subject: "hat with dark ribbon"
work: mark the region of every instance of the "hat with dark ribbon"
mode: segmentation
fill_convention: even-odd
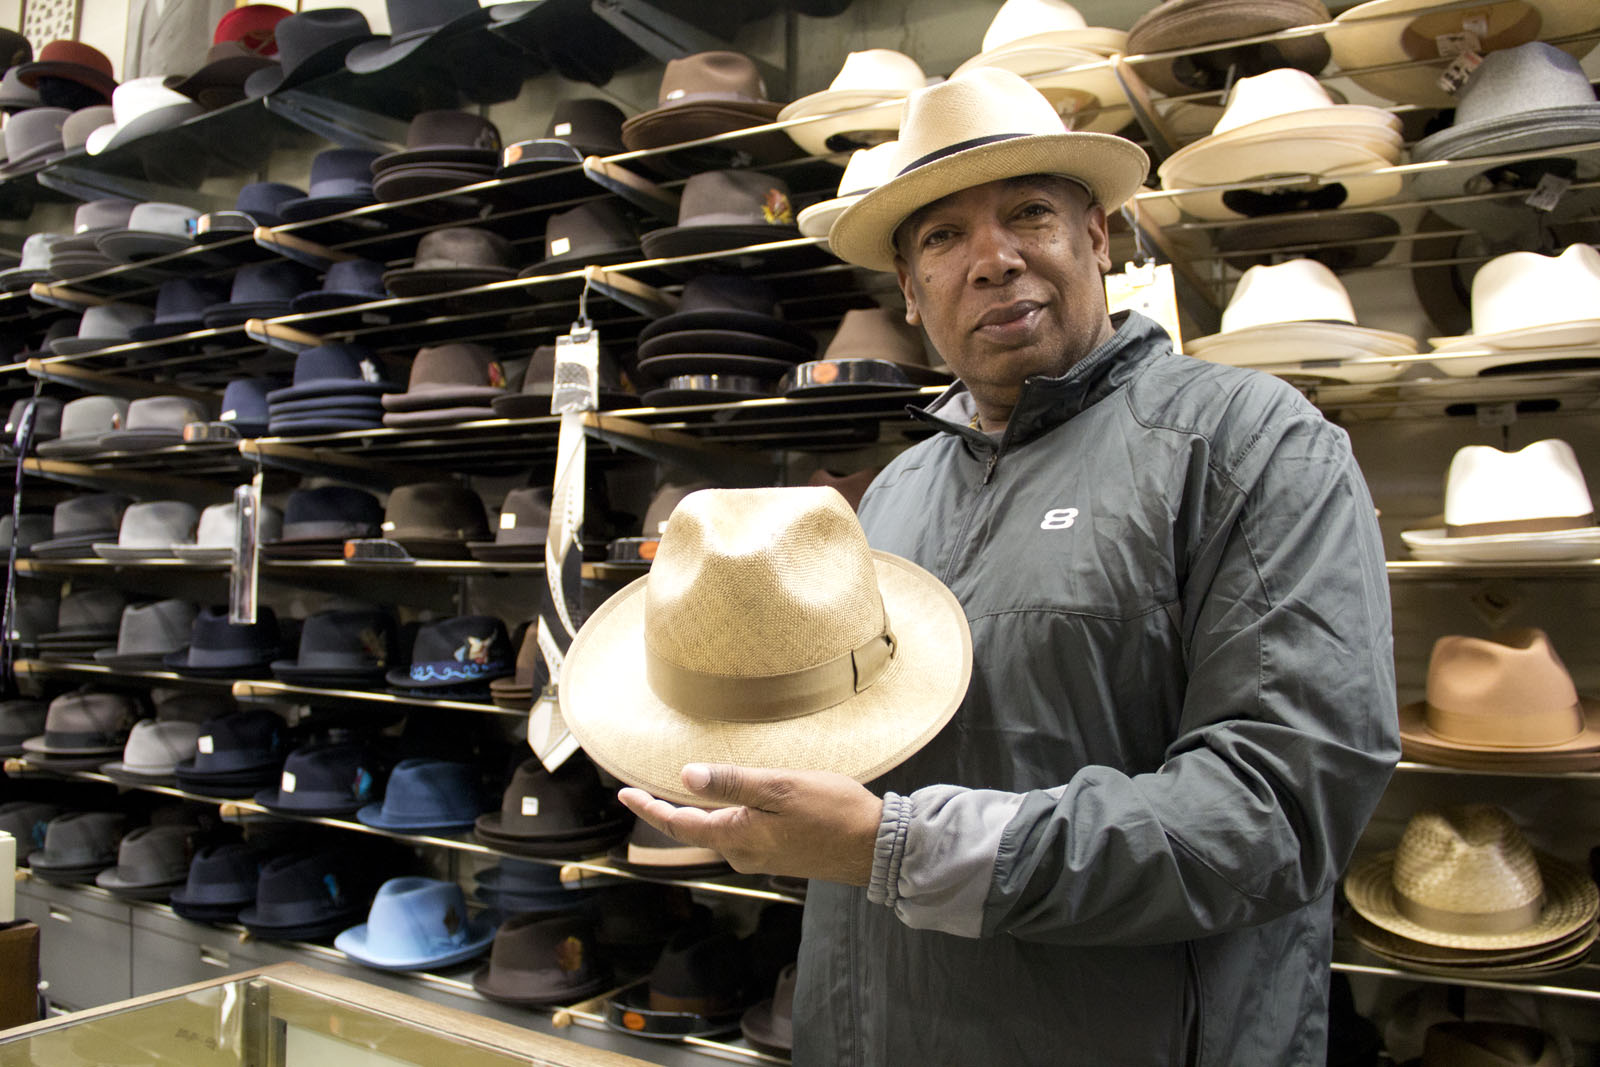
[[[593,764],[586,758],[573,757],[552,773],[536,757],[520,763],[503,795],[500,811],[479,816],[473,829],[481,841],[515,852],[551,858],[574,856],[599,851],[626,837],[634,819],[618,805],[613,791],[602,785]]]
[[[624,1031],[662,1036],[703,1036],[736,1029],[749,1000],[748,983],[749,960],[742,941],[718,927],[701,908],[696,918],[671,937],[652,969],[647,983],[618,995],[607,1005],[607,1024]]]
[[[3,134],[7,157],[2,169],[7,173],[18,172],[50,161],[64,154],[62,128],[71,112],[64,108],[50,107],[39,107],[22,111],[9,117],[4,125]]]
[[[520,392],[497,397],[490,402],[495,415],[502,418],[533,418],[550,416],[556,365],[556,348],[552,345],[541,345],[534,351],[525,370]],[[601,346],[598,353],[597,366],[597,396],[599,409],[603,410],[636,406],[640,400],[625,387],[615,359],[607,347]]]
[[[46,281],[52,277],[49,268],[52,249],[55,243],[69,239],[68,235],[48,232],[36,232],[28,236],[23,243],[21,259],[17,266],[0,271],[0,287],[9,293],[26,289],[35,282]]]
[[[93,395],[78,398],[63,405],[58,436],[53,440],[41,442],[35,450],[41,456],[73,456],[90,454],[100,450],[100,443],[104,436],[123,427],[130,404],[128,400],[102,395]]]
[[[102,233],[95,242],[98,251],[120,263],[134,263],[174,253],[192,247],[199,211],[186,205],[163,202],[145,202],[137,205],[130,214],[126,227]],[[221,291],[221,283],[208,279],[186,278],[181,280],[210,291]],[[156,320],[164,323],[159,293]]]
[[[131,304],[112,302],[87,308],[79,322],[75,336],[52,341],[50,347],[55,355],[76,355],[128,343],[131,339],[131,331],[153,321],[153,314],[149,309]]]
[[[147,719],[135,723],[124,746],[121,760],[101,764],[101,772],[116,780],[133,784],[150,784],[175,781],[176,764],[195,756],[200,725],[190,721]]]
[[[684,845],[642,820],[635,820],[629,829],[626,839],[610,848],[607,861],[626,871],[659,877],[702,878],[717,877],[732,873],[732,869],[722,855],[711,849]]]
[[[252,233],[259,226],[276,226],[284,221],[279,213],[282,203],[305,198],[306,192],[298,187],[280,182],[253,182],[241,187],[232,210],[214,211],[201,216],[196,222],[195,240],[202,243],[218,241]]]
[[[122,427],[102,435],[99,445],[100,451],[142,451],[179,445],[183,442],[183,427],[191,423],[208,421],[210,414],[206,406],[193,397],[167,395],[136,398],[130,404]]]
[[[263,708],[252,708],[228,713],[208,721],[201,726],[194,756],[177,764],[175,771],[181,788],[210,796],[250,797],[259,789],[277,780],[286,752],[286,723],[277,713]]]
[[[243,85],[247,96],[257,97],[295,86],[342,69],[346,54],[356,45],[375,39],[364,15],[353,8],[324,8],[297,13],[283,19],[274,26],[278,63],[250,74]]]
[[[683,187],[677,225],[648,232],[642,238],[643,249],[650,257],[670,257],[728,250],[746,245],[785,241],[800,237],[786,181],[754,170],[713,170],[692,175]]]
[[[256,802],[272,809],[311,815],[350,815],[366,805],[380,789],[379,778],[381,771],[374,753],[365,746],[347,741],[306,745],[292,751],[285,760],[278,784],[256,793]]]
[[[200,514],[193,541],[175,544],[173,551],[177,558],[202,563],[231,563],[239,522],[238,507],[233,501],[224,503],[207,506]],[[265,541],[277,538],[281,534],[282,514],[279,509],[270,505],[262,505],[256,513],[255,532],[258,540]]]
[[[28,854],[28,865],[35,876],[51,882],[91,881],[96,872],[116,864],[118,844],[125,830],[126,818],[121,812],[91,811],[63,813],[47,823],[44,846]]]
[[[344,343],[329,343],[302,350],[296,358],[293,384],[288,388],[271,392],[268,396],[269,406],[307,399],[328,399],[372,396],[397,390],[398,386],[383,380],[375,355],[364,346]]]
[[[497,706],[518,711],[529,709],[535,693],[548,682],[548,670],[538,643],[538,626],[530,622],[523,627],[523,638],[518,652],[513,675],[494,680],[490,687],[493,701]]]
[[[660,86],[657,107],[626,120],[620,132],[625,145],[632,150],[654,148],[732,131],[774,121],[783,105],[766,99],[766,89],[754,61],[746,55],[728,51],[707,51],[667,61]]]
[[[445,832],[469,829],[481,809],[477,770],[473,764],[426,758],[401,760],[391,771],[382,803],[370,803],[358,811],[357,818],[366,825],[405,832]]]
[[[504,623],[497,618],[483,615],[467,615],[422,624],[414,638],[409,668],[394,667],[385,674],[389,685],[404,689],[446,689],[468,687],[486,687],[490,680],[514,673],[514,657]]]
[[[40,636],[41,647],[48,648],[59,645],[82,647],[85,643],[97,642],[96,648],[115,637],[126,602],[123,594],[120,590],[93,587],[74,591],[61,599],[57,631]]]
[[[339,933],[334,946],[356,961],[378,969],[407,970],[449,966],[477,957],[490,948],[496,925],[485,916],[469,914],[459,883],[423,877],[400,877],[387,880],[375,894],[366,922]]]
[[[471,112],[447,109],[423,111],[412,118],[408,126],[405,149],[387,154],[373,161],[375,194],[382,200],[391,201],[432,194],[493,178],[500,154],[500,133],[491,121]]]
[[[53,530],[52,516],[38,513],[25,513],[18,518],[8,514],[0,518],[0,550],[14,547],[19,557],[30,555],[33,545],[49,539]]]
[[[301,940],[329,936],[346,926],[364,910],[364,899],[358,895],[360,880],[348,852],[322,851],[291,853],[262,861],[253,902],[239,910],[238,921],[257,937],[272,940]]]
[[[308,189],[306,197],[286,201],[279,205],[280,216],[286,221],[295,222],[327,216],[375,203],[376,199],[372,186],[371,164],[378,158],[378,153],[359,149],[335,148],[318,153],[312,160]]]
[[[12,66],[7,69],[0,81],[0,111],[7,115],[13,115],[21,111],[42,106],[42,102],[36,89],[22,83],[20,79],[20,66]]]
[[[198,509],[184,501],[156,501],[132,504],[124,512],[116,543],[94,543],[93,548],[95,555],[107,560],[130,560],[148,558],[172,558],[174,546],[193,540],[199,516]]]
[[[206,607],[195,616],[188,649],[167,656],[166,665],[181,672],[198,676],[232,677],[239,673],[261,673],[279,651],[280,633],[276,617],[270,608],[262,606],[257,609],[256,621],[251,623],[231,623],[227,607]]]
[[[294,490],[285,503],[282,535],[271,545],[281,548],[297,544],[325,545],[331,542],[340,550],[345,539],[371,537],[378,535],[383,519],[383,507],[374,496],[364,490],[342,486],[325,486]]]
[[[544,137],[507,146],[502,153],[501,176],[512,176],[579,164],[587,155],[610,156],[626,151],[621,135],[624,118],[622,111],[609,101],[597,98],[574,98],[557,101]]]
[[[467,542],[488,539],[489,528],[482,500],[475,491],[453,482],[431,482],[398,487],[390,493],[382,526],[382,535],[403,545],[414,555],[459,558],[468,557]]]
[[[119,668],[149,669],[165,666],[166,657],[186,647],[197,611],[196,607],[188,601],[168,599],[149,604],[128,606],[122,612],[115,646],[98,650],[94,655],[95,661]]]
[[[67,499],[56,505],[52,515],[52,538],[33,545],[33,555],[47,557],[91,556],[93,544],[117,536],[124,510],[131,502],[128,498],[117,494],[91,494]]]
[[[521,277],[534,277],[566,271],[587,265],[605,265],[625,262],[642,256],[639,239],[633,225],[616,204],[608,200],[595,200],[551,216],[546,224],[543,259],[519,272]]]
[[[239,841],[224,844],[204,846],[195,851],[187,872],[185,885],[173,890],[170,896],[171,907],[183,918],[201,922],[233,922],[241,909],[254,901],[260,869],[260,853],[252,846]]]
[[[384,272],[383,283],[390,294],[399,297],[427,295],[507,280],[516,276],[516,253],[510,242],[496,233],[476,227],[448,227],[431,231],[423,236],[419,242],[411,266]]]
[[[275,678],[291,684],[340,688],[380,682],[395,659],[396,633],[394,619],[388,611],[379,608],[329,609],[309,616],[302,626],[297,659],[274,661],[271,666]]]
[[[1135,70],[1150,87],[1173,96],[1220,90],[1238,77],[1254,76],[1274,68],[1291,67],[1318,74],[1330,59],[1330,48],[1321,33],[1219,49],[1197,50],[1200,46],[1327,22],[1330,15],[1321,0],[1166,0],[1136,19],[1127,36],[1128,54],[1184,51],[1189,54],[1137,64]]]
[[[508,492],[500,508],[494,540],[469,542],[468,546],[474,558],[485,561],[543,560],[553,491],[547,486],[514,489]]]
[[[44,756],[105,756],[119,753],[138,710],[133,698],[123,694],[88,691],[75,691],[55,698],[49,705],[42,736],[25,739],[21,744],[26,753]]]
[[[34,61],[20,65],[18,77],[23,84],[38,89],[46,105],[76,109],[90,103],[108,103],[116,86],[112,63],[102,52],[89,45],[74,40],[58,40],[47,43],[40,51]],[[52,95],[66,92],[64,82],[88,91],[88,97],[67,93],[59,100],[51,100]]]
[[[553,915],[515,915],[501,925],[493,940],[489,962],[472,976],[473,987],[488,999],[514,1004],[532,1006],[575,1003],[605,988],[610,981],[610,968],[599,951],[593,919],[583,914]]]
[[[152,825],[130,831],[119,841],[117,862],[114,867],[100,871],[95,878],[95,884],[119,897],[141,900],[164,900],[186,880],[196,828],[189,825]]]

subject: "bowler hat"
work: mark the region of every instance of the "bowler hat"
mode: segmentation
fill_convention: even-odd
[[[204,329],[203,317],[206,310],[227,299],[228,287],[222,280],[210,278],[184,277],[163,282],[158,289],[154,317],[149,323],[132,327],[129,332],[132,341],[146,342]]]
[[[494,414],[501,418],[534,418],[550,416],[556,366],[556,346],[542,344],[534,351],[524,372],[521,391],[494,398],[491,402]],[[637,406],[638,398],[624,387],[616,362],[609,349],[603,346],[599,349],[597,361],[597,406],[602,410]]]
[[[124,694],[79,690],[56,697],[49,705],[42,735],[22,741],[22,749],[30,755],[67,758],[100,756],[102,760],[119,752],[138,711],[134,699]]]
[[[360,822],[377,828],[407,832],[450,832],[468,830],[481,809],[476,768],[473,764],[426,758],[413,758],[400,761],[391,771],[382,802],[365,805],[356,814]]]
[[[185,885],[171,891],[170,903],[174,911],[185,919],[201,922],[232,922],[237,920],[240,910],[254,901],[259,878],[260,854],[253,846],[238,841],[223,844],[205,846],[196,850],[188,868]]]
[[[455,882],[422,877],[399,877],[384,882],[373,898],[367,921],[338,934],[334,945],[355,961],[380,969],[409,970],[447,966],[474,958],[490,948],[496,925],[482,916],[469,915],[461,887]]]
[[[263,708],[252,708],[228,713],[208,721],[201,726],[194,757],[176,764],[175,772],[181,788],[210,796],[250,797],[259,789],[277,780],[286,752],[284,720],[274,712]]]
[[[626,151],[620,134],[625,115],[612,102],[598,98],[574,98],[557,101],[544,137],[507,146],[502,153],[501,177],[509,177],[576,165],[589,155],[610,156]]]
[[[135,723],[124,746],[121,759],[100,765],[101,772],[119,782],[137,785],[174,782],[177,764],[195,755],[200,725],[189,721],[145,719]]]
[[[13,699],[0,702],[0,756],[21,755],[23,742],[30,737],[41,735],[46,727],[47,704],[32,700]]]
[[[227,301],[207,308],[202,317],[207,328],[222,328],[239,325],[252,318],[268,318],[289,314],[293,297],[314,287],[316,276],[306,267],[289,260],[270,260],[241,266],[234,276]]]
[[[32,62],[21,64],[18,75],[23,84],[41,89],[42,94],[49,86],[41,84],[41,78],[57,79],[81,86],[100,98],[97,102],[108,104],[116,85],[111,62],[103,53],[89,45],[70,40],[56,40],[46,44]]]
[[[33,555],[43,557],[70,557],[92,555],[92,544],[116,536],[124,510],[131,502],[126,496],[107,493],[72,497],[56,505],[52,517],[52,539],[34,544]]]
[[[310,744],[288,753],[277,785],[266,787],[255,795],[256,802],[274,810],[311,815],[350,815],[366,805],[381,788],[378,781],[381,772],[374,754],[366,746],[345,742]]]
[[[194,605],[187,601],[168,599],[149,604],[128,606],[122,612],[115,646],[101,649],[95,653],[95,660],[118,669],[158,669],[165,666],[166,658],[186,647],[197,611]]]
[[[278,53],[276,64],[250,74],[244,84],[246,95],[253,97],[263,96],[343,69],[346,54],[356,45],[375,39],[364,15],[353,8],[323,8],[294,14],[277,23],[274,32]]]
[[[473,987],[482,995],[494,1001],[529,1006],[575,1003],[604,989],[610,981],[610,968],[599,951],[593,920],[582,914],[545,916],[531,914],[514,916],[502,924],[495,935],[488,963],[472,975]]]
[[[183,427],[194,422],[206,422],[210,416],[206,407],[191,396],[168,396],[139,397],[131,402],[121,427],[101,436],[99,447],[101,451],[142,451],[174,446],[183,443]]]
[[[346,66],[354,73],[371,73],[394,65],[425,45],[436,36],[446,35],[489,22],[489,13],[474,0],[385,0],[392,35],[356,45],[346,56]]]
[[[130,405],[126,399],[100,395],[79,397],[63,405],[58,436],[53,440],[41,442],[35,450],[41,456],[70,456],[85,455],[100,451],[100,443],[106,434],[122,428]]]
[[[500,811],[479,816],[473,829],[480,840],[511,852],[544,857],[565,857],[600,851],[626,835],[634,819],[616,803],[613,791],[602,785],[593,764],[586,758],[573,757],[552,773],[535,757],[520,763],[503,795]]]
[[[206,607],[198,613],[192,626],[189,648],[166,657],[166,665],[182,673],[203,677],[238,677],[262,673],[279,651],[280,632],[275,615],[269,607],[260,606],[254,623],[232,623],[226,607]]]
[[[799,238],[788,187],[782,179],[753,170],[713,170],[692,175],[682,188],[677,225],[647,232],[641,240],[645,253],[651,257],[671,257],[721,251],[744,246]]]
[[[516,253],[508,240],[490,231],[474,227],[448,227],[427,232],[419,241],[411,267],[385,271],[383,282],[387,290],[396,297],[428,295],[507,280],[516,276]]]
[[[312,160],[308,189],[306,197],[285,201],[279,205],[279,212],[284,221],[299,222],[351,210],[377,202],[372,187],[371,163],[378,157],[378,153],[359,149],[335,148],[318,153]]]
[[[119,842],[117,863],[113,867],[97,872],[95,884],[119,897],[138,900],[164,900],[185,881],[192,852],[195,827],[188,825],[157,825],[138,828],[127,833]]]
[[[285,502],[283,530],[280,539],[267,545],[272,554],[288,553],[298,546],[305,551],[334,551],[340,554],[346,539],[375,537],[379,534],[383,517],[383,509],[377,498],[364,490],[343,486],[323,486],[294,490]]]
[[[49,803],[23,800],[0,803],[0,832],[8,833],[16,842],[16,862],[18,867],[26,867],[29,854],[44,847],[48,823],[62,812],[58,805]]]
[[[173,558],[175,545],[193,540],[199,515],[196,507],[183,501],[155,501],[130,505],[124,512],[116,543],[94,543],[93,550],[99,558],[114,560],[130,560],[148,558]]]
[[[274,661],[271,666],[274,677],[289,684],[343,688],[381,681],[394,658],[395,626],[391,613],[377,608],[327,610],[310,616],[302,626],[297,659]]]
[[[494,541],[470,541],[468,547],[475,559],[488,562],[543,560],[551,506],[551,488],[541,487],[512,489],[501,504]]]
[[[29,853],[28,865],[34,876],[50,882],[68,883],[91,881],[97,872],[116,864],[118,843],[124,832],[126,819],[121,812],[89,811],[64,813],[51,820],[46,828],[44,846]]]
[[[391,686],[406,689],[442,689],[485,686],[493,679],[514,673],[514,658],[504,623],[496,618],[484,615],[467,615],[421,624],[413,643],[409,667],[396,667],[387,672],[386,679]]]
[[[386,299],[388,294],[383,288],[382,279],[384,269],[383,264],[363,259],[350,259],[336,262],[330,265],[319,288],[300,292],[291,301],[292,310],[297,314],[332,310]]]
[[[359,876],[344,852],[319,851],[293,853],[269,858],[260,864],[254,902],[240,909],[238,919],[254,936],[271,940],[305,940],[330,936],[344,928],[363,911],[364,903],[358,894]]]
[[[198,211],[185,205],[162,202],[145,202],[137,205],[130,213],[126,227],[108,231],[95,238],[98,251],[118,262],[131,264],[192,248]],[[170,310],[164,316],[161,299],[168,289],[165,283],[158,293],[156,321],[161,324],[176,317]],[[220,290],[221,283],[205,279],[178,279],[194,286],[204,286],[209,291]],[[196,323],[184,329],[198,328],[198,312],[204,305],[194,308]],[[143,340],[148,338],[135,333],[135,339]],[[168,335],[164,333],[151,333],[151,337]],[[169,333],[184,332],[172,329]]]
[[[382,526],[382,535],[401,544],[414,555],[445,558],[467,558],[467,542],[487,539],[489,529],[482,500],[473,490],[453,482],[430,482],[398,487],[390,493]]]

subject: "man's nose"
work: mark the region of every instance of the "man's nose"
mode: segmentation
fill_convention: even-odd
[[[999,220],[989,220],[976,226],[970,231],[969,246],[971,261],[968,280],[974,285],[998,285],[1010,281],[1025,269],[1025,261],[1019,252],[1015,236]]]

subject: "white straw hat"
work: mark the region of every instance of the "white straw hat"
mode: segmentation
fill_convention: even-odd
[[[838,186],[838,194],[832,199],[815,204],[802,210],[796,219],[802,236],[827,238],[833,224],[842,213],[866,194],[891,178],[899,169],[899,141],[889,141],[868,149],[859,149],[850,156]]]
[[[836,221],[828,237],[834,253],[847,262],[877,270],[894,270],[893,232],[912,212],[951,193],[992,181],[1035,174],[1063,175],[1083,183],[1109,214],[1137,192],[1148,170],[1148,156],[1134,143],[1108,134],[1068,132],[1051,103],[1016,73],[981,66],[909,96],[899,138],[902,166],[898,174],[847,209]]]
[[[887,49],[872,49],[850,53],[827,90],[801,98],[785,106],[777,115],[778,122],[842,112],[848,113],[787,128],[790,137],[810,155],[821,155],[874,145],[893,138],[899,126],[905,97],[926,85],[927,76],[912,57]]]
[[[1555,256],[1523,251],[1501,255],[1484,264],[1472,279],[1472,334],[1430,339],[1436,351],[1474,347],[1513,349],[1567,345],[1590,345],[1600,341],[1600,252],[1587,243],[1577,243]]]
[[[562,717],[590,757],[619,779],[678,803],[704,804],[680,784],[681,767],[695,761],[835,771],[865,782],[896,766],[933,738],[952,717],[965,695],[971,671],[971,640],[964,612],[952,593],[927,572],[899,557],[871,550],[848,502],[832,488],[702,490],[683,498],[664,532],[650,572],[607,600],[584,624],[566,656],[559,689]]]

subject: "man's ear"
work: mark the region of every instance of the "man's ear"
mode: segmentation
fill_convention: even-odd
[[[913,289],[911,273],[907,264],[903,257],[896,255],[895,265],[898,283],[902,292],[906,307],[906,313],[905,317],[908,324],[918,327],[922,324],[917,302]]]
[[[1084,213],[1085,226],[1091,242],[1091,250],[1101,275],[1109,274],[1112,269],[1108,220],[1106,212],[1102,205],[1093,202]]]

